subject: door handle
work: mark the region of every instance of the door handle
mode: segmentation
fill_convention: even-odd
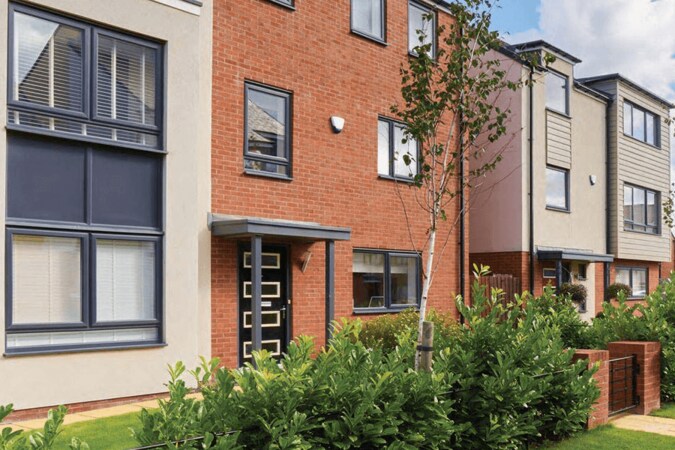
[[[284,307],[281,307],[279,311],[280,311],[283,319],[285,320],[286,318],[287,306],[282,306]]]

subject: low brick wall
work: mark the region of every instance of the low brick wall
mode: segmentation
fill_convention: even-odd
[[[660,408],[660,357],[661,347],[659,342],[618,341],[607,344],[610,355],[610,358],[618,358],[627,356],[636,355],[639,367],[639,371],[637,377],[637,392],[639,404],[632,412],[636,414],[646,415],[655,410]]]
[[[592,429],[608,422],[609,414],[609,364],[610,352],[606,350],[596,350],[579,349],[574,354],[573,361],[588,360],[588,367],[591,368],[597,364],[599,365],[598,370],[593,376],[600,390],[600,396],[593,406],[593,410],[587,424],[588,429]]]

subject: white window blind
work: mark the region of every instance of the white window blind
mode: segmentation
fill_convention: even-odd
[[[13,78],[14,82],[12,95],[14,100],[73,111],[83,111],[83,30],[17,12],[14,21]]]
[[[12,235],[12,324],[43,324],[76,323],[81,321],[81,240],[77,238],[56,237],[25,235]]]
[[[100,35],[98,43],[97,83],[96,102],[98,115],[102,117],[145,125],[155,125],[156,67],[156,50],[152,48],[122,40]]]
[[[121,321],[155,320],[155,243],[143,241],[107,240],[96,240],[96,310],[97,322]]]
[[[384,33],[382,19],[382,0],[352,0],[352,21],[354,29],[380,39],[384,39]]]
[[[85,345],[93,345],[116,344],[128,342],[154,342],[158,340],[159,336],[159,332],[157,328],[133,328],[129,329],[99,330],[75,331],[60,331],[50,332],[9,334],[7,337],[7,349],[17,349],[35,347],[62,346]]]

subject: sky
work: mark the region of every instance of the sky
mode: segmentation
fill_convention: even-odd
[[[504,40],[512,44],[539,39],[543,39],[582,60],[575,68],[575,78],[615,73],[619,73],[660,96],[675,103],[675,0],[499,0],[493,12],[493,29],[499,31]],[[671,147],[675,147],[675,139],[671,139]],[[671,168],[671,177],[675,172]]]

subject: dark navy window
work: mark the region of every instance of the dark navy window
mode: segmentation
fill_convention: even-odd
[[[6,354],[17,354],[155,345],[163,341],[162,323],[163,180],[164,153],[159,150],[161,98],[158,87],[160,47],[156,44],[22,6],[12,5],[10,84],[6,190]],[[88,54],[94,52],[93,76],[89,73]]]

